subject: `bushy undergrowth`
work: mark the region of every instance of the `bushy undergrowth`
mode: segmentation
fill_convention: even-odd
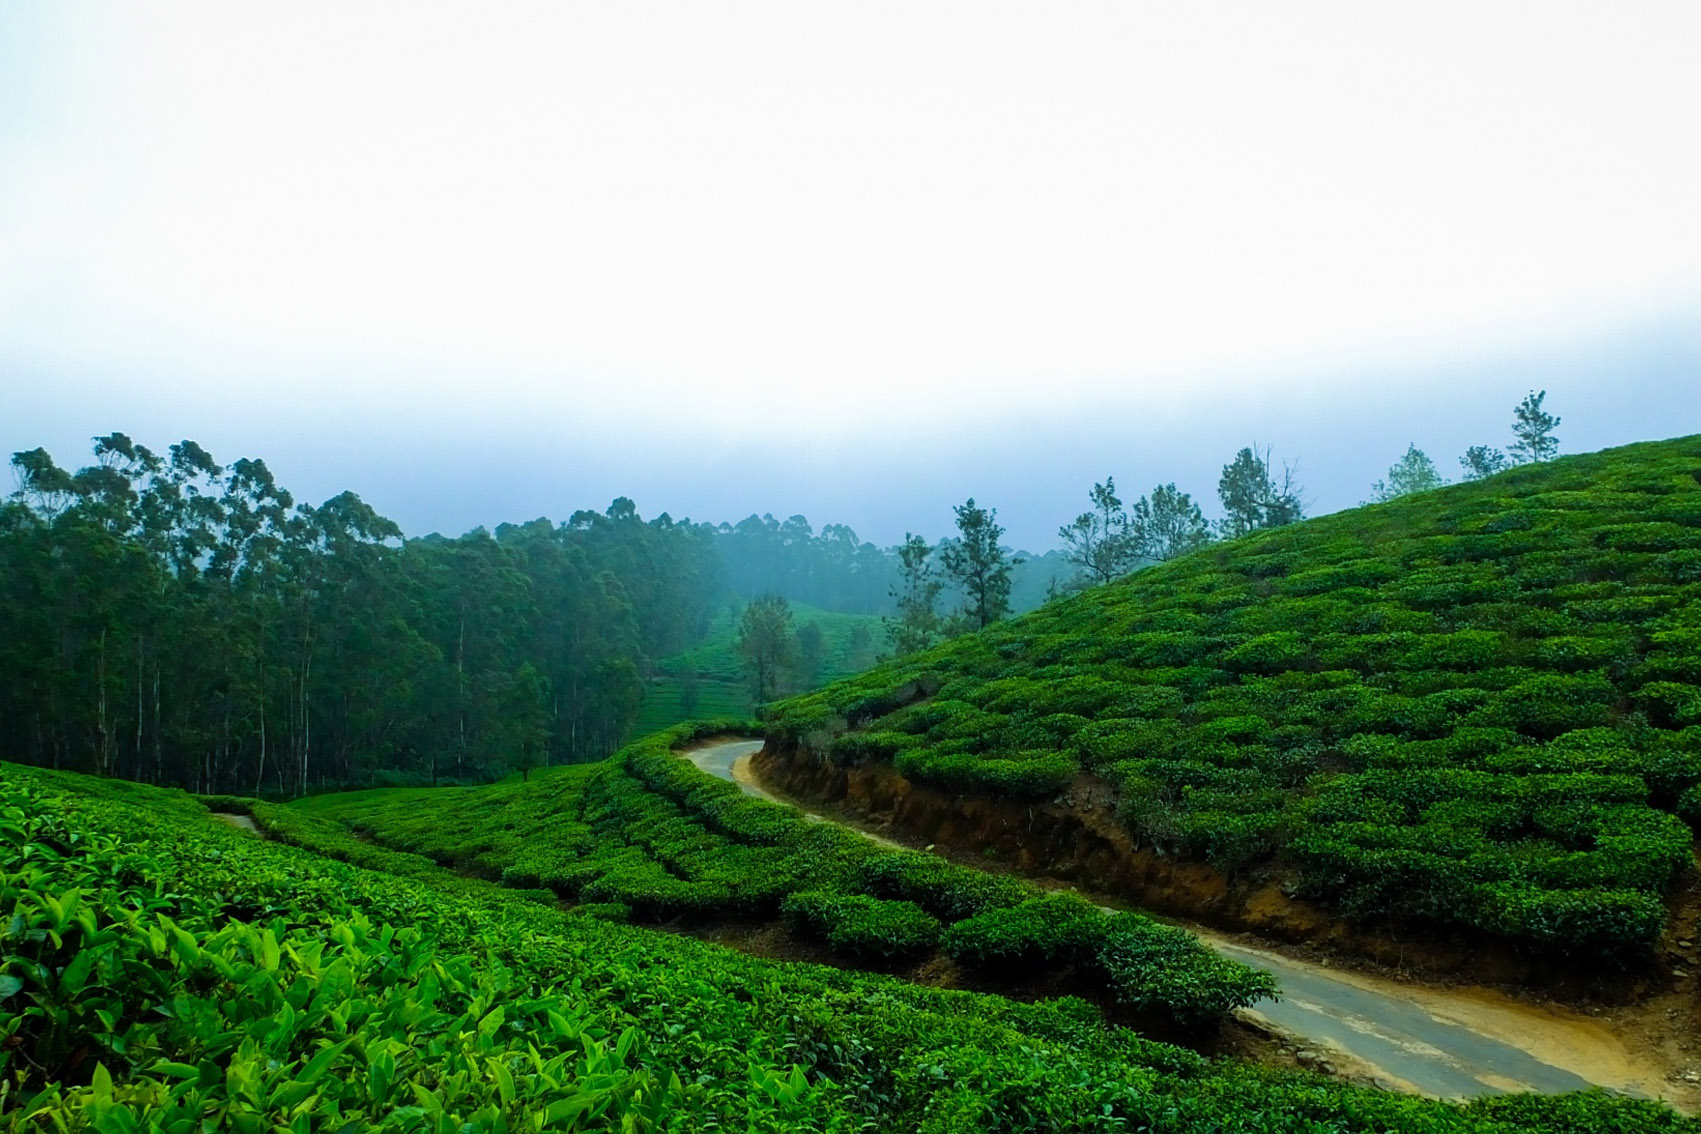
[[[574,768],[476,789],[384,790],[315,797],[290,808],[256,808],[257,819],[281,836],[357,863],[381,866],[385,851],[352,836],[350,826],[382,843],[522,888],[543,889],[595,908],[600,917],[624,915],[641,922],[782,917],[795,929],[850,961],[881,967],[919,959],[938,946],[943,926],[1001,908],[1021,906],[1036,895],[1028,883],[952,864],[929,854],[886,850],[849,831],[805,820],[792,809],[757,800],[678,757],[673,747],[698,738],[737,731],[739,722],[686,724],[637,742],[603,765]],[[1149,1010],[1155,1022],[1190,1030],[1211,1026],[1228,1011],[1275,993],[1263,975],[1218,958],[1187,934],[1135,915],[1122,915],[1123,922],[1175,940],[1175,946],[1128,980],[1103,982],[1105,1002]],[[1041,948],[1035,962],[1053,968],[1077,964],[1076,952]]]
[[[1024,1005],[990,996],[932,991],[875,975],[765,962],[688,939],[544,908],[498,886],[458,876],[411,855],[369,847],[371,870],[227,829],[183,794],[0,764],[0,1131],[465,1131],[687,1131],[1150,1132],[1154,1134],[1326,1130],[1499,1134],[1612,1130],[1628,1134],[1678,1134],[1698,1127],[1657,1105],[1594,1092],[1551,1099],[1519,1096],[1460,1107],[1216,1062],[1106,1026],[1091,1006],[1071,999]],[[334,823],[307,824],[297,835],[328,834]]]
[[[904,776],[949,790],[1028,798],[1052,798],[1084,769],[1119,788],[1124,819],[1143,842],[1233,871],[1274,860],[1311,896],[1335,903],[1351,916],[1470,927],[1520,944],[1599,962],[1644,955],[1662,929],[1669,886],[1691,863],[1692,830],[1701,813],[1701,437],[1576,456],[1224,543],[773,708],[769,735],[848,763],[890,759]]]

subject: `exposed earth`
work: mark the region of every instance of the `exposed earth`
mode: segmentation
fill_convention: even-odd
[[[1701,1107],[1701,1075],[1685,1076],[1680,1057],[1686,1044],[1674,1042],[1689,1013],[1666,1007],[1667,1034],[1659,1034],[1660,1005],[1644,1005],[1644,1012],[1622,1011],[1608,1021],[1557,1005],[1524,1003],[1495,990],[1471,986],[1444,987],[1393,980],[1291,955],[1293,950],[1243,934],[1230,937],[1191,923],[1182,923],[1210,945],[1237,961],[1272,972],[1282,984],[1282,997],[1241,1011],[1241,1022],[1271,1035],[1276,1056],[1328,1072],[1430,1097],[1461,1098],[1522,1090],[1555,1093],[1597,1086],[1642,1097],[1663,1098],[1688,1113]],[[775,802],[792,803],[759,780],[752,758],[763,746],[761,741],[724,741],[705,744],[684,756],[710,775],[736,783],[748,794]],[[813,820],[833,822],[890,846],[907,845],[866,829],[853,815],[827,816],[802,808]]]

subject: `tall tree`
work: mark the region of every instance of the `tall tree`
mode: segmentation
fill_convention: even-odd
[[[1221,527],[1224,538],[1235,538],[1257,530],[1282,526],[1303,518],[1303,494],[1296,481],[1297,468],[1283,463],[1279,481],[1272,472],[1269,448],[1261,450],[1254,446],[1241,450],[1229,465],[1224,466],[1219,483],[1219,495],[1225,514]]]
[[[1515,439],[1508,451],[1516,464],[1550,461],[1559,451],[1559,442],[1554,434],[1561,421],[1559,417],[1546,412],[1543,408],[1546,390],[1530,392],[1514,409],[1513,433]]]
[[[815,687],[826,657],[827,645],[824,633],[818,621],[812,620],[796,628],[794,653],[799,686],[806,689]]]
[[[1005,530],[996,523],[996,509],[981,509],[971,496],[964,504],[954,508],[958,537],[945,543],[941,551],[941,561],[946,573],[964,591],[964,605],[960,613],[963,620],[971,629],[982,629],[1007,615],[1009,611],[1011,570],[1020,560],[1012,560],[1000,543]]]
[[[736,644],[745,667],[753,698],[758,705],[768,703],[781,693],[783,677],[795,666],[796,643],[792,631],[792,613],[789,602],[779,594],[770,593],[759,596],[747,605],[740,618]]]
[[[1444,483],[1430,458],[1413,444],[1409,444],[1406,453],[1388,471],[1386,479],[1376,481],[1372,489],[1374,501],[1382,502],[1440,487]]]
[[[896,615],[883,618],[886,634],[896,656],[905,656],[927,648],[937,639],[941,628],[937,602],[944,585],[931,561],[933,548],[922,536],[906,533],[905,541],[897,550],[899,565],[899,582],[892,586],[890,594],[896,605]]]
[[[1495,447],[1484,445],[1470,446],[1459,460],[1464,472],[1464,480],[1469,481],[1479,480],[1505,470],[1511,464],[1505,452]]]
[[[1167,561],[1202,547],[1211,541],[1210,529],[1200,509],[1187,493],[1180,492],[1174,483],[1154,487],[1150,495],[1142,497],[1132,505],[1130,523],[1131,542],[1138,556],[1161,561]]]
[[[1133,571],[1140,559],[1130,532],[1130,520],[1121,500],[1117,497],[1113,477],[1108,477],[1104,483],[1095,483],[1089,494],[1093,509],[1079,515],[1074,522],[1059,529],[1067,560],[1081,568],[1087,583],[1105,583]]]
[[[258,459],[221,464],[191,440],[160,456],[115,432],[94,440],[94,463],[70,473],[39,448],[14,455],[18,492],[0,504],[0,751],[13,758],[212,791],[298,793],[319,785],[419,781],[445,773],[482,780],[549,761],[598,759],[612,751],[635,719],[650,658],[698,639],[724,590],[711,530],[661,517],[644,523],[628,500],[560,528],[542,520],[461,537],[402,540],[399,529],[350,492],[315,507],[296,503]]]

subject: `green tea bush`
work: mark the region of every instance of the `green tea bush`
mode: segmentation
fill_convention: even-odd
[[[1125,793],[1118,810],[1141,840],[1230,869],[1265,867],[1356,916],[1414,918],[1470,927],[1540,951],[1559,947],[1545,920],[1508,909],[1583,909],[1596,893],[1637,893],[1659,906],[1685,864],[1670,817],[1701,819],[1701,540],[1701,438],[1685,438],[1563,459],[1222,543],[860,676],[854,697],[881,706],[836,743],[862,758],[892,761],[904,776],[954,792],[1035,800],[1054,797],[1083,767]],[[1587,934],[1617,964],[1653,939],[1639,914],[1621,936]],[[796,731],[791,717],[850,697],[828,690],[772,709],[771,728]],[[1517,902],[1485,895],[1500,885],[1519,887]],[[856,736],[912,736],[903,746]]]
[[[869,894],[884,898],[893,898],[915,903],[942,921],[955,922],[992,909],[1018,905],[1030,895],[1028,887],[1009,877],[957,867],[935,856],[905,851],[896,851],[866,858],[859,867],[859,881]]]
[[[787,920],[798,932],[824,939],[837,954],[874,962],[895,962],[911,960],[934,949],[940,939],[941,923],[914,903],[875,898],[864,895],[801,890],[787,896],[780,909]]]

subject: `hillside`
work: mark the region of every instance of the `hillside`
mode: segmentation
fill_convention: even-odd
[[[492,885],[353,838],[342,825],[287,807],[219,799],[216,807],[247,807],[280,841],[265,841],[220,822],[198,801],[177,791],[0,764],[0,997],[8,1009],[0,1026],[0,1128],[86,1130],[702,1131],[1150,1131],[1158,1134],[1309,1129],[1515,1134],[1521,1132],[1660,1134],[1697,1129],[1660,1105],[1595,1092],[1554,1098],[1510,1096],[1459,1106],[1341,1085],[1305,1074],[1264,1071],[1139,1038],[1074,998],[1023,1004],[1000,997],[929,989],[879,975],[760,960],[682,936],[608,922],[538,891]],[[790,814],[714,792],[748,823]],[[577,768],[539,778],[544,785],[595,775]],[[467,798],[460,789],[437,789],[440,800]]]
[[[1701,811],[1701,436],[1571,457],[1249,536],[1205,550],[777,706],[770,716],[768,767],[798,793],[881,795],[888,804],[913,789],[964,815],[965,799],[1018,801],[1028,812],[1068,810],[1086,827],[1114,808],[1122,855],[1198,863],[1214,883],[1267,905],[1318,902],[1330,917],[1385,930],[1448,932],[1533,955],[1618,964],[1645,960],[1666,929],[1672,886],[1692,865],[1692,829]],[[1163,882],[1139,896],[1161,900]]]
[[[730,604],[719,609],[702,640],[689,649],[658,661],[658,674],[646,681],[637,718],[626,736],[629,742],[687,721],[748,716],[754,707],[737,645],[739,607]],[[824,648],[820,668],[812,674],[798,674],[794,679],[807,689],[865,671],[887,647],[880,616],[829,611],[795,601],[790,603],[794,629],[813,623],[821,629]]]

